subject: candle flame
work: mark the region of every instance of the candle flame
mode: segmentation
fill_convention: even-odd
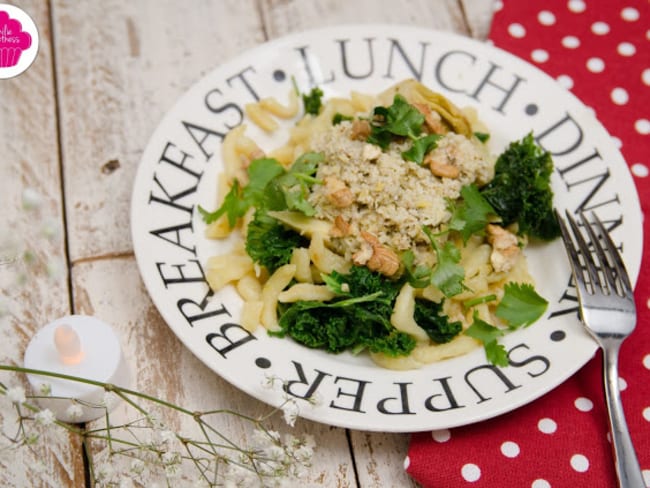
[[[82,349],[79,337],[73,328],[66,324],[64,324],[57,327],[54,332],[54,340],[57,351],[59,355],[59,359],[63,364],[72,365],[80,363],[84,357],[84,353]]]

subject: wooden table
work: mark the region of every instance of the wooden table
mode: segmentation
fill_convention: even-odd
[[[175,100],[198,79],[221,62],[270,39],[301,30],[326,25],[375,22],[409,24],[450,31],[481,39],[487,36],[492,13],[491,0],[195,0],[188,2],[161,0],[126,1],[14,0],[13,4],[30,13],[40,31],[40,50],[34,63],[23,75],[0,82],[0,199],[2,235],[33,252],[34,264],[21,268],[6,263],[0,266],[0,284],[5,313],[1,319],[0,364],[21,364],[25,348],[37,330],[54,319],[71,313],[94,315],[113,325],[118,333],[133,376],[132,388],[195,410],[230,408],[253,415],[269,408],[231,386],[209,370],[182,345],[159,316],[140,279],[133,254],[129,225],[129,209],[133,179],[143,150],[156,125]],[[294,434],[310,433],[319,440],[308,484],[316,486],[402,487],[415,485],[402,469],[410,436],[344,430],[299,419]],[[79,438],[62,432],[13,453],[0,453],[0,486],[85,486],[86,468]],[[34,189],[42,198],[41,208],[30,212],[21,208],[25,189]],[[2,371],[0,382],[28,386],[24,377]],[[240,428],[229,423],[222,427],[241,437]],[[22,269],[27,273],[19,284],[16,274]],[[50,230],[44,238],[44,225]]]

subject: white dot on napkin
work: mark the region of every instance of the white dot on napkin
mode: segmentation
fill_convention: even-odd
[[[540,11],[538,15],[538,21],[543,25],[548,26],[553,25],[556,21],[555,15],[551,12],[546,10],[542,11]]]
[[[508,33],[513,37],[518,38],[522,38],[526,35],[526,31],[523,25],[522,25],[518,23],[513,23],[508,26]]]
[[[576,408],[580,411],[585,412],[591,411],[593,408],[593,402],[589,399],[584,397],[580,397],[575,400],[574,404]]]
[[[584,1],[582,0],[570,0],[568,3],[568,9],[574,13],[580,13],[586,10],[586,5]]]
[[[464,479],[469,482],[474,482],[480,479],[481,475],[481,470],[477,465],[470,463],[466,463],[461,469],[461,474]]]
[[[626,21],[632,22],[638,20],[640,16],[638,10],[632,7],[627,7],[621,10],[621,18]]]
[[[646,369],[650,370],[650,354],[646,354],[643,359],[642,362],[643,365]],[[650,303],[647,305],[650,307]],[[648,301],[650,302],[650,300]]]
[[[599,58],[595,57],[589,58],[586,64],[588,70],[594,73],[599,73],[605,70],[605,64],[603,60]]]
[[[619,55],[627,57],[632,56],[636,53],[636,48],[633,43],[625,42],[621,42],[617,47],[617,51]]]
[[[551,488],[551,486],[549,482],[543,479],[537,479],[531,484],[531,488]]]
[[[547,434],[551,434],[555,433],[557,429],[557,425],[555,421],[549,418],[542,418],[538,423],[538,429],[543,433]]]
[[[592,32],[597,35],[605,35],[609,33],[610,29],[609,25],[604,22],[600,21],[593,24],[592,23],[591,30]]]
[[[650,407],[645,407],[642,413],[643,417],[646,421],[650,422]]]
[[[564,88],[570,90],[574,85],[573,79],[569,76],[564,74],[557,76],[557,80],[560,85]]]
[[[432,431],[432,436],[433,440],[439,443],[443,443],[448,441],[451,437],[451,433],[449,429],[442,429],[440,430]]]
[[[410,465],[410,460],[409,456],[406,456],[403,462],[403,468],[405,471],[408,470],[408,469]]]
[[[561,42],[564,47],[570,49],[574,49],[579,47],[580,45],[580,41],[578,37],[574,36],[565,36],[562,40]]]
[[[571,457],[570,462],[571,466],[575,471],[580,472],[586,472],[589,468],[589,461],[584,455],[580,454],[575,454]]]
[[[620,105],[625,105],[629,100],[629,96],[627,92],[623,87],[617,87],[612,90],[610,95],[611,99],[615,104]]]
[[[631,171],[634,176],[641,177],[647,177],[649,173],[648,167],[641,163],[636,163],[631,166]],[[644,364],[648,370],[650,368],[650,355],[644,358]],[[650,306],[650,303],[647,304]]]
[[[641,76],[642,82],[646,85],[650,86],[650,68],[648,68],[643,71]]]
[[[650,121],[646,119],[640,119],[635,122],[635,130],[639,133],[643,135],[647,135],[650,134]]]
[[[518,456],[520,452],[520,448],[518,444],[514,442],[510,441],[506,441],[500,446],[501,453],[505,456],[509,458],[514,458]]]
[[[543,63],[549,60],[549,54],[546,50],[542,49],[536,49],[531,52],[531,57],[534,61],[538,63]]]

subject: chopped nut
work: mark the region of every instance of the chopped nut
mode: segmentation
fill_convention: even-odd
[[[337,215],[334,221],[334,225],[331,230],[330,235],[334,237],[342,237],[346,236],[350,234],[351,226],[341,215]]]
[[[493,249],[490,258],[491,264],[496,272],[507,272],[514,266],[521,252],[517,238],[514,234],[503,228],[497,225],[492,224],[488,224],[486,228],[487,232],[487,241],[491,244]]]
[[[352,125],[350,135],[351,138],[357,140],[364,140],[370,135],[371,131],[371,126],[367,120],[361,120],[357,119],[352,122]]]
[[[428,156],[425,160],[424,163],[429,165],[431,172],[436,176],[455,179],[459,177],[460,173],[459,168],[450,164],[439,161]]]
[[[335,177],[326,177],[325,182],[326,194],[329,201],[336,207],[343,208],[351,205],[354,201],[354,196],[351,191],[344,182]]]
[[[433,110],[427,105],[423,103],[416,103],[412,105],[425,117],[425,123],[431,133],[438,134],[443,134],[447,132],[442,122],[442,118],[437,112]]]
[[[381,148],[375,145],[371,144],[366,144],[363,148],[362,155],[363,159],[367,161],[372,161],[377,159],[382,153]]]
[[[397,273],[400,267],[400,261],[395,252],[380,243],[376,236],[366,232],[362,231],[361,236],[370,247],[372,253],[364,264],[372,271],[376,271],[387,276],[392,276]],[[365,259],[367,256],[367,246],[362,246],[362,250],[363,254],[357,258],[361,257]],[[356,258],[353,255],[353,260]]]

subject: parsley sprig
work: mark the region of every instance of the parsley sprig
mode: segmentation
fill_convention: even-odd
[[[395,94],[393,104],[387,107],[383,106],[376,106],[373,111],[374,118],[371,122],[371,132],[366,141],[381,147],[384,151],[389,148],[390,143],[397,139],[402,138],[410,139],[413,143],[410,149],[402,153],[403,158],[421,165],[426,154],[436,147],[440,135],[432,134],[422,136],[422,128],[426,118],[400,94]]]

